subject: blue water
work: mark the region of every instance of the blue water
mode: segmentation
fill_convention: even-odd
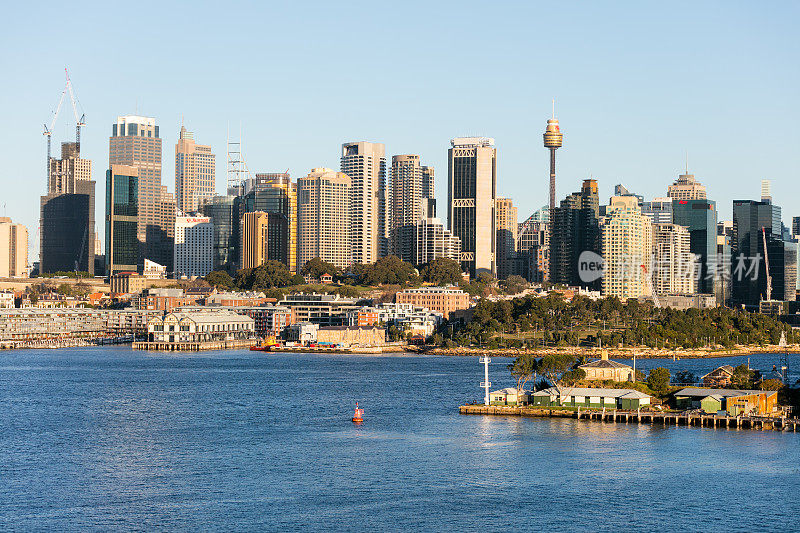
[[[134,352],[127,347],[0,352],[0,530],[319,530],[600,531],[712,531],[797,530],[800,513],[800,434],[738,430],[593,423],[586,421],[463,416],[456,411],[460,403],[481,398],[482,368],[475,358],[267,354],[246,351],[173,354]],[[636,361],[642,367],[662,365],[701,372],[720,364],[747,360]],[[512,385],[502,358],[495,358],[490,377],[496,387]],[[350,422],[355,399],[365,408],[365,423],[359,427]],[[754,356],[751,366],[771,366],[778,356]]]

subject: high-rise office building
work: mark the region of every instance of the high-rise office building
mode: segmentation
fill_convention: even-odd
[[[147,258],[160,264],[170,266],[173,259],[173,244],[170,236],[174,233],[175,202],[174,198],[161,183],[162,155],[162,143],[159,130],[154,118],[132,115],[118,117],[117,122],[112,125],[112,134],[109,140],[109,164],[131,166],[137,168],[139,189],[139,206],[137,236],[141,246],[138,264],[143,264],[143,258]]]
[[[517,249],[518,229],[518,209],[513,204],[511,198],[502,198],[498,197],[496,200],[496,250],[498,278],[505,279],[510,275],[515,273],[515,257]]]
[[[761,202],[768,203],[772,204],[771,180],[765,179],[761,181]]]
[[[524,277],[529,281],[540,283],[549,280],[549,241],[550,237],[549,216],[549,206],[546,206],[534,213],[518,226],[517,251],[517,260],[516,273]]]
[[[719,282],[716,288],[717,304],[724,305],[731,299],[731,257],[733,230],[733,220],[726,220],[717,222],[717,262],[719,273]]]
[[[792,217],[792,228],[791,233],[794,238],[798,238],[800,235],[800,216],[794,216],[796,217]]]
[[[716,240],[717,217],[716,202],[705,199],[673,199],[673,222],[688,229],[690,236],[690,249],[699,264],[699,271],[696,275],[698,284],[697,292],[707,294],[715,293],[715,283],[719,283],[719,273]]]
[[[445,258],[460,261],[461,240],[446,229],[440,219],[436,217],[435,200],[431,199],[422,199],[421,203],[423,207],[424,215],[412,226],[406,225],[399,227],[398,231],[403,239],[412,241],[411,249],[413,254],[409,261],[418,266],[439,258]],[[408,231],[410,236],[402,235]]]
[[[451,147],[448,151],[448,226],[451,232],[461,240],[461,263],[462,271],[467,272],[473,279],[482,271],[496,276],[496,236],[495,231],[496,213],[497,152],[494,146],[494,139],[482,137],[464,137],[451,139]]]
[[[242,196],[241,205],[242,213],[246,212],[263,211],[277,216],[271,218],[274,227],[270,229],[270,233],[282,232],[285,236],[281,239],[286,244],[286,248],[279,253],[280,258],[275,259],[284,263],[292,272],[297,272],[297,190],[288,173],[258,173],[256,177],[251,190]]]
[[[391,218],[390,231],[391,253],[406,261],[413,261],[413,243],[410,239],[411,230],[418,221],[426,217],[422,200],[434,198],[434,168],[420,165],[420,155],[408,154],[406,155],[396,155],[392,157],[391,178]],[[407,227],[406,232],[400,229]]]
[[[239,196],[215,196],[204,201],[201,206],[201,212],[211,219],[214,233],[212,262],[214,270],[226,270],[232,274],[236,269],[240,259],[239,236],[240,210],[239,205],[241,200]]]
[[[697,200],[706,199],[706,187],[698,182],[695,178],[693,174],[688,174],[688,170],[685,174],[679,175],[678,179],[673,184],[668,186],[668,192],[667,196],[675,200]]]
[[[106,276],[110,277],[119,272],[131,271],[135,272],[137,268],[140,247],[137,234],[138,222],[138,168],[131,166],[113,164],[106,174],[106,215],[105,224]]]
[[[653,254],[652,269],[652,286],[655,294],[680,294],[687,295],[696,293],[696,283],[694,275],[694,257],[690,250],[690,236],[687,228],[672,223],[653,223],[652,228],[652,250]]]
[[[600,253],[599,201],[597,182],[591,178],[583,181],[581,191],[572,194],[561,201],[560,206],[550,211],[549,266],[549,279],[551,283],[585,287],[595,290],[600,290],[601,280],[583,281],[579,273],[579,258],[583,252]]]
[[[605,271],[602,280],[602,291],[605,296],[615,296],[623,300],[651,295],[651,279],[652,232],[650,219],[641,213],[636,196],[614,196],[606,210],[606,219],[602,227],[602,253],[605,260]]]
[[[300,269],[307,262],[317,257],[342,269],[348,269],[352,264],[350,223],[352,219],[350,215],[351,181],[347,174],[324,168],[314,168],[308,175],[298,180],[298,265]]]
[[[214,229],[210,217],[196,215],[176,216],[174,236],[174,272],[177,279],[183,276],[191,277],[195,276],[203,277],[213,270]]]
[[[543,135],[544,147],[549,149],[550,153],[549,199],[549,207],[551,211],[556,208],[556,161],[555,154],[556,150],[562,146],[563,140],[563,135],[560,131],[559,122],[555,118],[553,109],[553,114],[552,118],[548,120],[546,130]]]
[[[178,142],[175,147],[175,195],[177,210],[184,214],[195,213],[199,208],[202,201],[214,195],[215,185],[215,156],[212,152],[211,147],[194,143],[194,133],[187,131],[185,127],[181,126]]]
[[[649,217],[654,224],[673,224],[673,199],[666,197],[657,197],[650,201],[640,202],[643,214]]]
[[[633,196],[637,198],[639,205],[642,205],[644,202],[644,196],[634,193],[621,184],[614,185],[614,196]]]
[[[774,214],[775,206],[769,203],[749,200],[733,201],[733,224],[731,240],[731,299],[734,304],[754,308],[758,306],[761,300],[795,301],[796,297],[797,273],[797,243],[782,240],[780,230],[774,226],[775,219]],[[765,253],[769,264],[769,276],[771,280],[771,293],[768,299]]]
[[[21,224],[16,224],[8,217],[0,217],[0,278],[23,278],[28,276],[28,232],[26,227]]]
[[[342,144],[341,169],[351,180],[349,209],[350,217],[350,239],[353,263],[369,264],[388,254],[389,249],[390,209],[387,202],[386,167],[385,148],[384,144],[361,141]]]
[[[241,267],[247,269],[257,267],[270,260],[285,262],[285,253],[287,248],[285,226],[282,216],[276,213],[269,213],[261,211],[243,213],[240,223],[240,229]]]
[[[78,143],[62,143],[60,159],[51,158],[49,162],[48,193],[40,199],[40,272],[44,273],[62,271],[83,271],[94,275],[95,207],[95,183],[91,178],[91,161],[81,158]]]

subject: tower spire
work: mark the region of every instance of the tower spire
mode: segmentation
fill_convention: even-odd
[[[554,98],[552,101],[552,118],[547,121],[546,131],[543,136],[544,146],[549,149],[550,153],[549,205],[551,216],[556,204],[555,171],[555,151],[562,146],[563,136],[560,130],[558,121],[555,117],[554,108]]]

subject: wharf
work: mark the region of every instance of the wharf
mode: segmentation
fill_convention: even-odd
[[[522,407],[472,405],[461,405],[458,411],[462,414],[536,417],[567,418],[604,422],[629,423],[710,427],[787,431],[797,432],[800,428],[800,419],[781,417],[726,416],[684,412],[676,413],[648,411],[608,410],[577,410]]]
[[[134,342],[132,348],[136,350],[177,351],[193,351],[210,350],[229,349],[244,348],[256,345],[260,341],[257,339],[241,339],[237,340],[217,341],[191,342],[152,342],[148,341]]]

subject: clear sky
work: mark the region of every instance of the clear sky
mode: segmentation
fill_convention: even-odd
[[[49,123],[64,83],[66,65],[88,121],[82,135],[82,155],[92,160],[97,189],[97,227],[103,233],[104,174],[108,164],[108,139],[115,116],[136,113],[157,118],[163,140],[163,182],[174,192],[174,148],[182,118],[199,143],[212,145],[217,155],[217,190],[224,191],[226,163],[226,128],[242,129],[245,157],[252,172],[290,171],[294,179],[321,165],[337,169],[341,142],[367,140],[386,143],[387,154],[416,153],[436,168],[440,215],[446,215],[446,153],[451,137],[469,135],[494,136],[498,150],[498,195],[513,197],[521,221],[547,201],[549,162],[541,139],[554,97],[565,144],[557,153],[557,197],[578,190],[582,179],[592,175],[600,182],[601,198],[609,196],[617,182],[646,197],[665,196],[667,186],[683,169],[687,150],[690,168],[718,203],[721,218],[730,218],[732,199],[759,198],[761,178],[771,179],[776,203],[783,206],[784,223],[800,213],[800,107],[798,103],[800,75],[799,2],[277,2],[138,2],[13,2],[3,7],[1,95],[6,126],[0,130],[0,212],[30,227],[32,262],[38,255],[38,198],[46,189],[44,122]],[[74,140],[74,119],[70,107],[63,108],[54,132],[54,154],[62,141]]]

